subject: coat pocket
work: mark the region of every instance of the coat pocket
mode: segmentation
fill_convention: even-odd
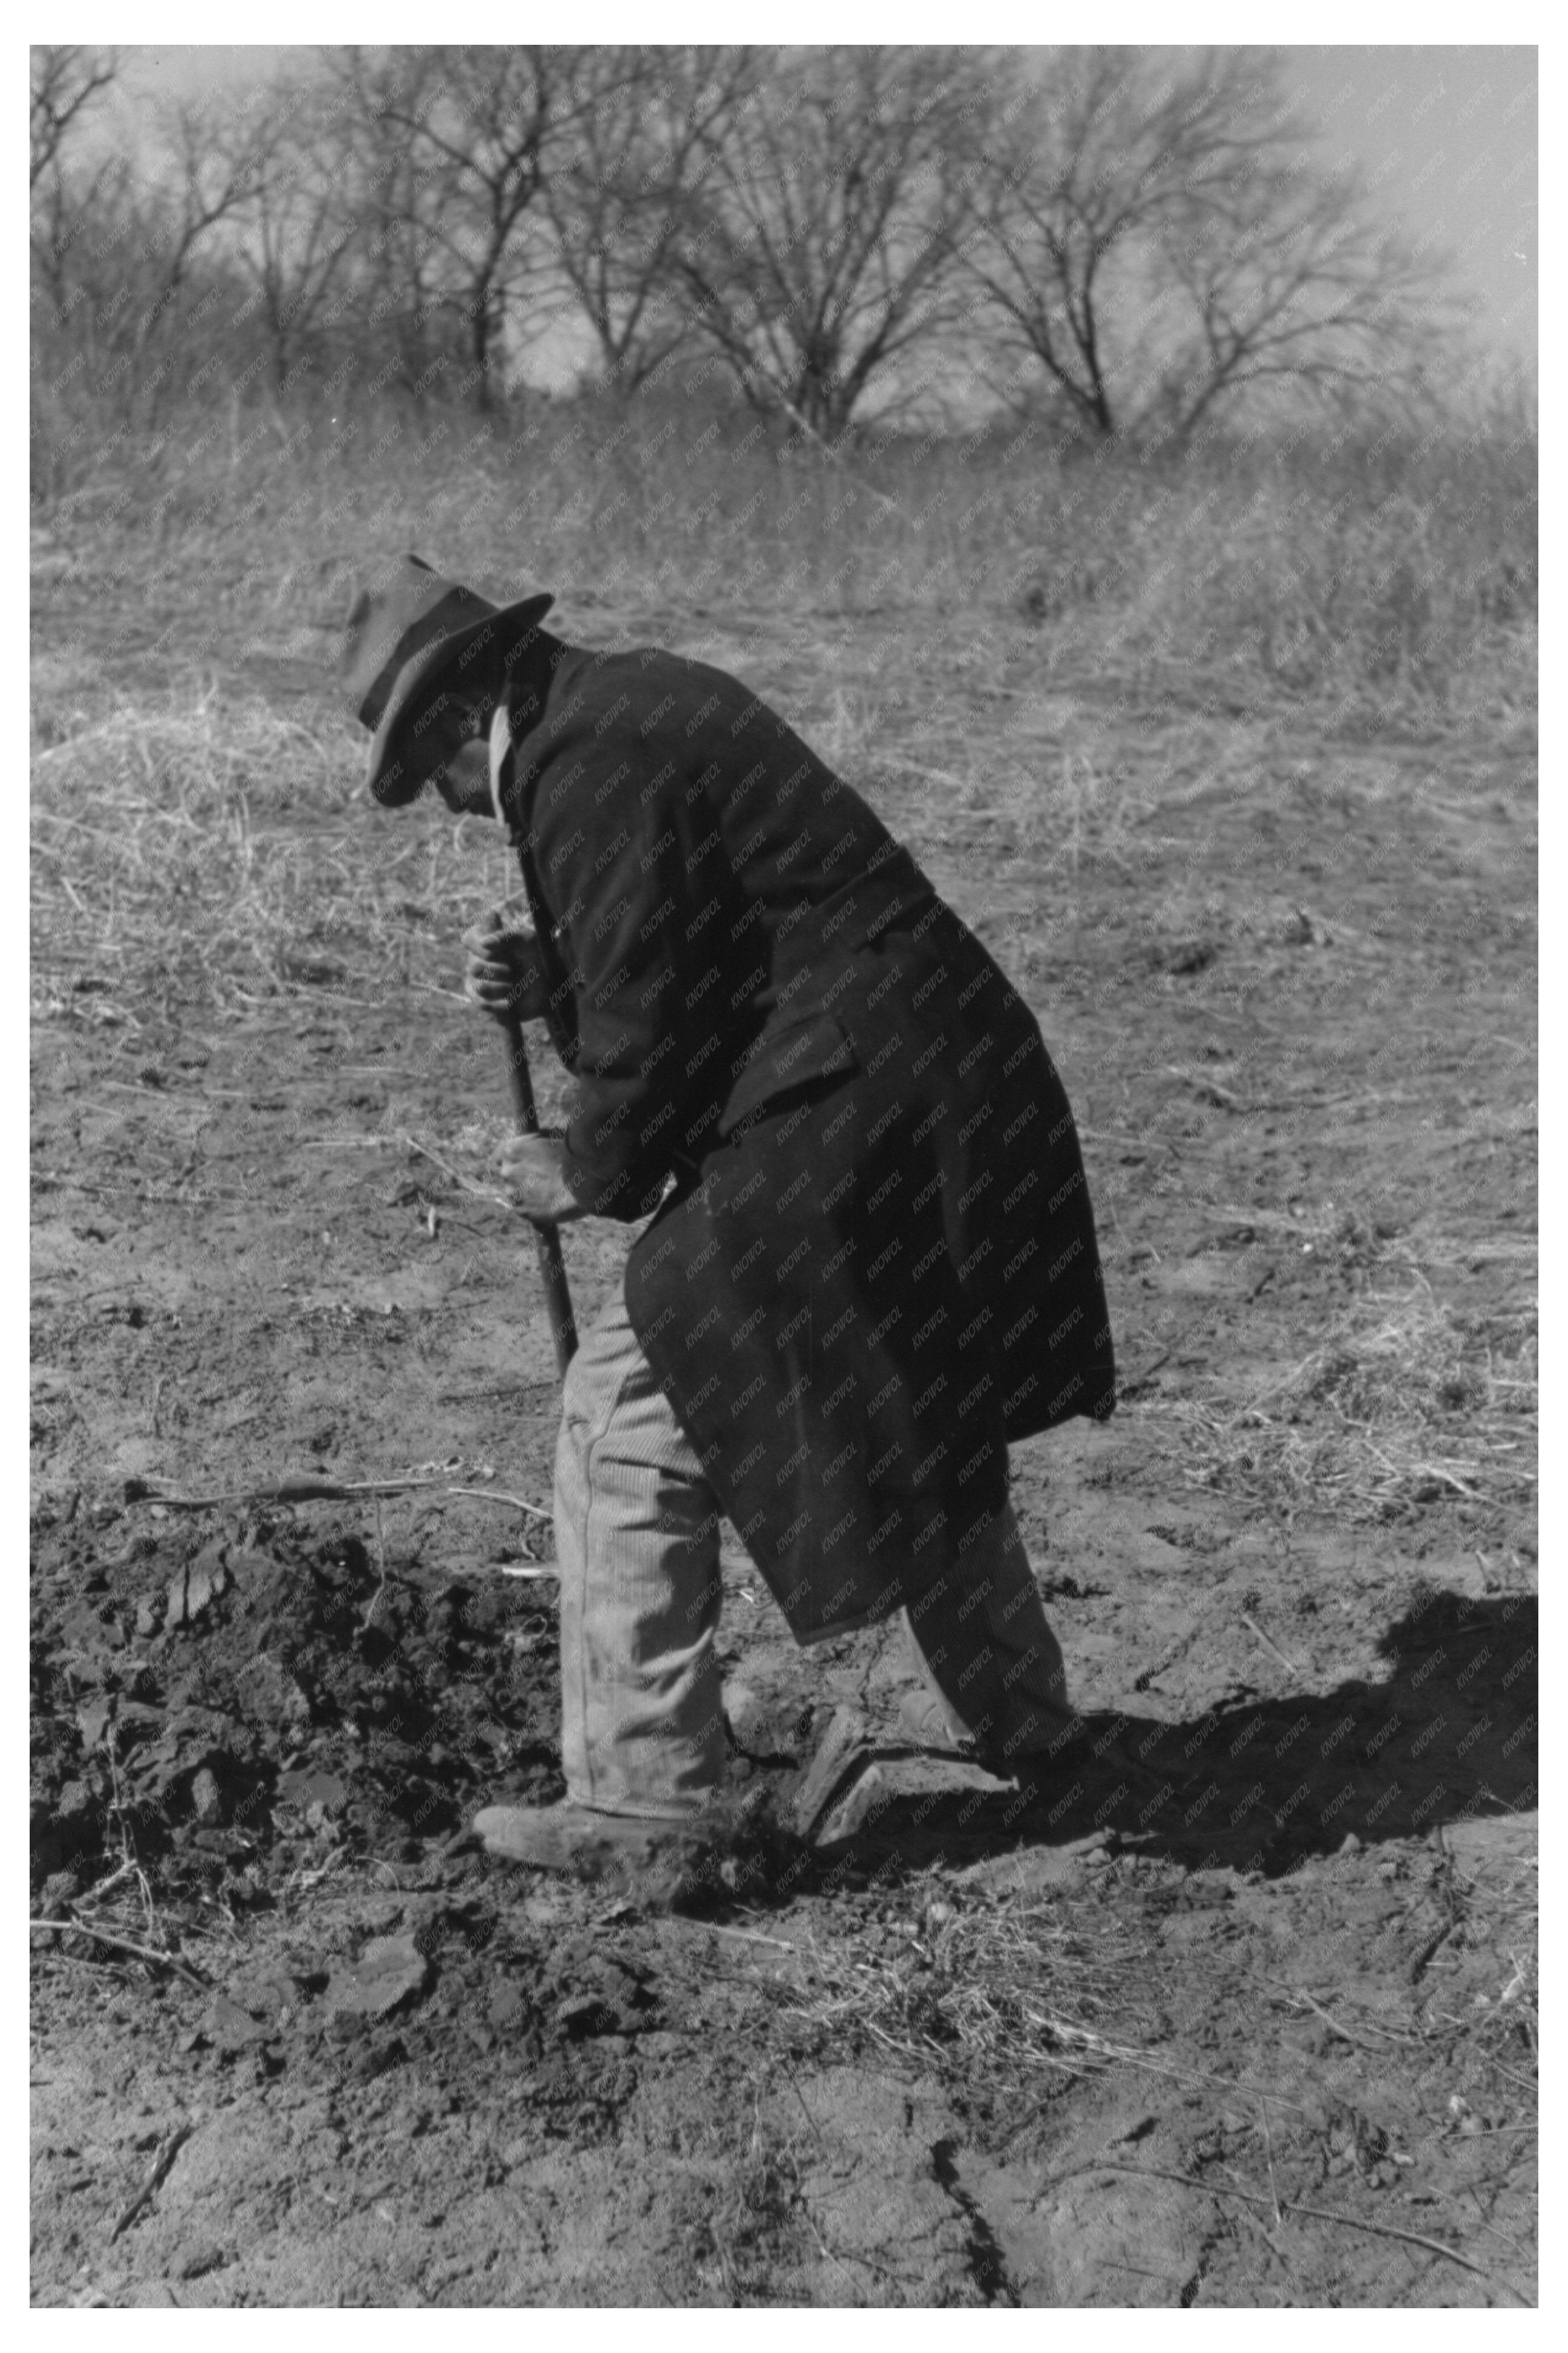
[[[765,1027],[736,1074],[715,1131],[721,1138],[731,1134],[739,1124],[779,1098],[813,1082],[846,1076],[858,1066],[853,1043],[837,1015],[820,1010]]]

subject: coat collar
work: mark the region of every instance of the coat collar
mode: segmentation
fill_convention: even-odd
[[[538,778],[538,763],[523,755],[523,747],[542,723],[561,664],[578,650],[543,630],[536,630],[525,661],[508,681],[504,699],[510,740],[499,752],[492,735],[491,789],[498,814],[514,848],[524,850],[531,839],[533,798]]]

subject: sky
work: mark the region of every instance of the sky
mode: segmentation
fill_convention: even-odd
[[[1415,237],[1454,256],[1453,281],[1478,302],[1477,330],[1501,358],[1534,365],[1538,357],[1537,216],[1537,50],[1531,46],[1281,46],[1302,115],[1318,128],[1317,158],[1325,164],[1354,164]],[[130,109],[142,110],[157,95],[184,96],[214,84],[265,79],[305,53],[287,47],[197,47],[174,45],[125,50],[124,95]]]
[[[1346,158],[1360,165],[1417,239],[1429,238],[1456,257],[1455,277],[1479,298],[1486,329],[1500,347],[1533,362],[1538,353],[1537,53],[1533,47],[1374,47],[1296,48],[1288,52],[1289,77],[1301,93],[1302,110],[1321,126],[1318,153],[1326,163]]]

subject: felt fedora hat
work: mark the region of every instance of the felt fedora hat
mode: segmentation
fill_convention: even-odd
[[[370,791],[377,802],[396,807],[414,798],[439,764],[440,751],[435,735],[422,753],[416,723],[443,691],[460,690],[466,673],[490,681],[512,668],[536,636],[536,624],[555,600],[545,593],[498,607],[475,592],[446,579],[412,554],[389,575],[358,595],[346,624],[346,641],[340,667],[343,686],[361,723],[374,733],[367,774]],[[494,685],[476,701],[494,700]]]

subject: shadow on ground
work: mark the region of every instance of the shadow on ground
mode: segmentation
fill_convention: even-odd
[[[853,1835],[829,1851],[830,1860],[867,1866],[963,1864],[1018,1846],[1067,1846],[1101,1833],[1112,1846],[1201,1868],[1282,1875],[1310,1857],[1338,1852],[1351,1834],[1363,1844],[1424,1836],[1444,1822],[1531,1810],[1537,1804],[1537,1601],[1532,1594],[1478,1599],[1436,1590],[1388,1628],[1377,1647],[1386,1675],[1346,1682],[1331,1691],[1211,1711],[1196,1721],[1176,1724],[1123,1715],[1113,1725],[1117,1755],[1079,1769],[1063,1789],[1032,1798],[974,1788],[900,1788],[896,1767]]]

